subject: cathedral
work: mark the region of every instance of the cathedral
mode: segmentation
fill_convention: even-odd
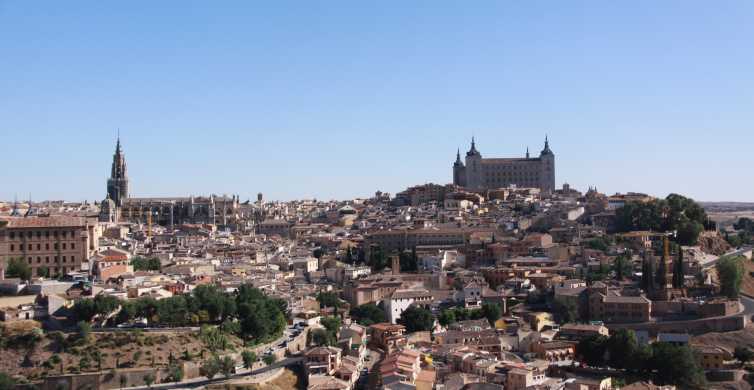
[[[152,223],[170,227],[182,224],[208,224],[226,226],[237,224],[240,219],[240,201],[238,196],[221,196],[195,197],[135,198],[129,197],[129,183],[125,158],[119,138],[118,138],[111,168],[111,174],[107,182],[107,195],[100,205],[99,221],[113,223],[121,222],[142,223]]]
[[[549,146],[549,140],[545,138],[544,148],[537,157],[530,157],[528,149],[524,158],[482,158],[481,154],[476,148],[475,141],[472,136],[471,146],[465,157],[465,161],[461,160],[460,149],[453,165],[453,184],[473,190],[487,190],[508,187],[514,185],[518,187],[538,188],[544,193],[552,193],[555,189],[555,156]]]

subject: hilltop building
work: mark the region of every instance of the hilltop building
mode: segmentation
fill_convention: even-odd
[[[487,190],[508,187],[514,185],[519,187],[538,188],[545,193],[552,193],[555,189],[555,156],[549,146],[549,142],[546,136],[544,147],[540,153],[539,157],[530,157],[528,150],[524,158],[483,158],[480,152],[476,149],[475,141],[472,137],[471,149],[466,153],[465,162],[461,160],[460,150],[458,151],[456,160],[453,166],[453,184],[473,190]]]
[[[228,225],[237,223],[240,218],[240,201],[237,195],[230,196],[184,197],[137,198],[129,197],[129,182],[125,157],[118,137],[111,167],[111,176],[107,182],[107,197],[101,202],[99,221],[114,223],[118,222],[151,223],[167,226],[183,224],[207,224]]]

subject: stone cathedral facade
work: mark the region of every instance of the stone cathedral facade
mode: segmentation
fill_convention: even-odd
[[[204,196],[145,198],[135,198],[129,196],[129,180],[127,174],[126,159],[118,138],[111,168],[111,175],[107,182],[107,195],[100,205],[99,221],[113,223],[121,222],[142,223],[151,223],[166,226],[170,226],[182,224],[208,224],[226,226],[237,224],[241,217],[239,196]]]
[[[529,188],[538,188],[545,193],[552,193],[555,188],[555,156],[549,146],[549,142],[546,136],[544,147],[538,157],[530,157],[528,149],[524,158],[483,158],[480,152],[476,149],[475,141],[472,137],[470,150],[466,153],[465,160],[461,160],[460,150],[458,151],[456,160],[453,166],[453,184],[472,190],[487,190],[508,187],[512,185]]]

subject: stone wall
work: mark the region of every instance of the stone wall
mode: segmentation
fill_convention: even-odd
[[[616,329],[622,329],[645,330],[651,335],[655,335],[660,332],[699,334],[710,332],[725,332],[739,330],[743,329],[750,321],[743,315],[737,316],[711,318],[681,321],[656,322],[632,324],[605,324],[612,331]]]

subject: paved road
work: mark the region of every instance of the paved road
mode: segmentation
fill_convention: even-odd
[[[747,252],[752,251],[753,247],[742,247],[739,249],[734,249],[708,262],[702,264],[702,268],[705,270],[712,268],[717,262],[721,258],[727,256],[734,256],[732,257],[743,255]]]
[[[212,380],[202,377],[194,378],[179,382],[165,383],[152,385],[151,388],[146,386],[130,387],[126,389],[133,390],[145,390],[156,389],[160,390],[177,389],[189,389],[201,387],[210,384],[214,384],[221,383],[227,380],[243,378],[243,377],[261,374],[280,367],[286,367],[298,364],[304,359],[301,357],[290,357],[274,363],[271,365],[252,371],[247,369],[243,369],[227,378],[220,376]]]
[[[754,299],[751,298],[747,296],[741,295],[740,298],[741,303],[744,307],[744,309],[743,313],[747,316],[750,321],[752,319],[751,318],[754,314]]]

